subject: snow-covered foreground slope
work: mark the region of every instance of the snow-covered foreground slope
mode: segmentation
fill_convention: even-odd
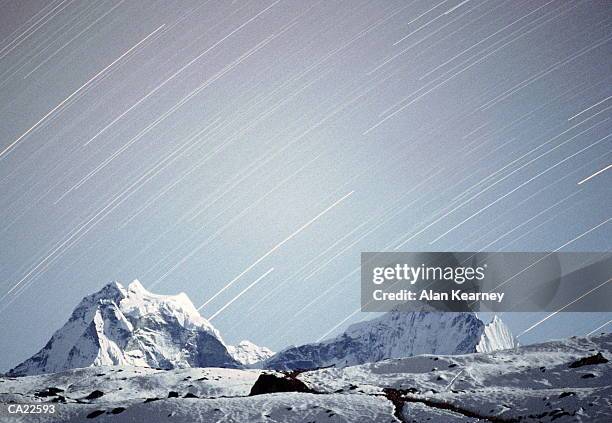
[[[497,317],[487,326],[473,313],[445,313],[422,311],[420,312],[389,312],[377,318],[351,325],[345,332],[334,338],[317,343],[288,348],[271,357],[262,364],[264,368],[281,370],[310,369],[331,366],[347,366],[378,361],[389,358],[407,357],[420,354],[462,354],[474,352],[486,352],[514,347],[516,343],[507,327]]]
[[[55,333],[46,345],[36,354],[10,371],[11,375],[29,375],[54,372],[89,366],[120,365],[140,366],[158,368],[176,368],[212,366],[221,367],[241,367],[239,363],[230,355],[217,330],[199,314],[190,300],[184,293],[172,296],[156,295],[147,291],[137,280],[126,288],[116,281],[108,284],[99,291],[84,298],[73,312],[67,323]]]
[[[152,422],[251,422],[264,421],[273,422],[336,421],[392,421],[393,406],[387,399],[377,396],[320,395],[290,392],[253,396],[248,395],[262,371],[212,368],[161,370],[133,367],[90,367],[60,373],[12,378],[0,378],[0,403],[3,407],[10,402],[25,403],[43,402],[53,404],[58,408],[55,415],[30,415],[22,421],[33,422],[81,422],[85,421]]]
[[[0,404],[4,410],[8,402],[27,403],[45,402],[57,405],[57,415],[28,415],[24,422],[105,422],[214,422],[394,422],[477,422],[608,422],[612,419],[612,334],[597,337],[570,339],[494,352],[447,356],[443,355],[424,355],[341,368],[331,368],[284,375],[273,371],[203,368],[164,370],[128,367],[92,367],[53,374],[0,379]],[[284,389],[281,383],[266,383],[263,394],[252,387],[269,379],[287,381],[285,385],[304,389]],[[304,392],[280,392],[284,390]]]
[[[58,373],[14,378],[0,378],[0,392],[4,393],[3,402],[8,399],[19,400],[19,396],[11,396],[10,393],[16,392],[27,397],[37,398],[37,394],[47,388],[58,388],[63,390],[58,395],[40,398],[50,400],[65,397],[67,402],[81,400],[97,390],[103,393],[96,403],[120,403],[135,400],[139,402],[148,398],[167,398],[170,392],[179,392],[181,397],[190,393],[200,397],[211,398],[229,396],[246,396],[262,371],[216,368],[194,368],[167,370],[159,370],[148,368],[125,366],[101,366],[76,369]]]
[[[432,421],[480,421],[506,422],[531,421],[536,422],[561,421],[612,422],[612,350],[612,333],[598,337],[561,340],[490,353],[447,356],[426,355],[384,361],[339,369],[333,368],[303,373],[297,377],[318,392],[374,395],[382,393],[397,398],[405,421],[424,421],[430,410],[434,409],[453,417],[448,420],[438,417]]]

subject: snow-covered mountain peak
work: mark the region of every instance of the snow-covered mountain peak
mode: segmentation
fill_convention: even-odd
[[[85,297],[84,300],[90,299],[91,300],[96,301],[99,299],[111,299],[119,301],[127,295],[127,290],[120,282],[116,281],[111,281],[105,285],[98,291]]]
[[[128,291],[136,293],[141,293],[139,292],[151,294],[144,288],[144,287],[137,278],[128,285]]]
[[[274,353],[269,348],[259,346],[247,340],[243,340],[237,346],[228,346],[229,353],[239,362],[245,365],[251,365],[264,360],[272,356]]]
[[[502,349],[507,349],[517,347],[518,343],[508,328],[496,314],[490,323],[485,325],[483,331],[480,341],[476,346],[476,352],[489,352]]]
[[[42,350],[9,372],[15,375],[25,375],[54,372],[80,367],[107,365],[127,365],[169,368],[216,366],[221,367],[240,367],[239,363],[229,353],[218,332],[206,319],[202,317],[184,292],[177,295],[157,295],[146,290],[139,281],[134,281],[126,288],[118,282],[110,282],[99,291],[84,298],[79,304],[63,327],[57,331]]]
[[[191,330],[204,330],[212,334],[221,341],[220,333],[212,326],[208,320],[202,317],[188,296],[183,292],[173,295],[162,295],[149,292],[138,280],[134,280],[128,287],[127,296],[121,300],[120,305],[122,310],[128,315],[141,319],[161,319],[161,321],[174,321],[181,326]]]
[[[123,312],[135,318],[142,319],[175,319],[180,325],[190,329],[200,328],[212,333],[220,340],[220,334],[206,319],[202,317],[186,294],[182,292],[176,295],[164,295],[154,294],[145,289],[143,285],[136,279],[128,287],[126,296],[121,301],[121,307]]]

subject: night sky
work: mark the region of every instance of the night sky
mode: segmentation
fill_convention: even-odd
[[[612,251],[612,84],[612,6],[606,1],[310,1],[158,1],[0,0],[0,370],[8,369],[38,350],[65,321],[81,298],[115,279],[126,284],[137,278],[151,291],[168,295],[184,291],[231,344],[244,339],[278,350],[290,344],[314,341],[373,315],[358,312],[360,251]],[[546,314],[509,314],[502,316],[522,343],[610,329],[611,314],[559,314],[528,330]]]

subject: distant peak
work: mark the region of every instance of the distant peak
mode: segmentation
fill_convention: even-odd
[[[140,282],[139,280],[135,279],[135,280],[131,282],[128,286],[128,290],[131,292],[148,292]]]
[[[494,315],[493,319],[487,324],[484,327],[483,333],[480,341],[476,348],[478,352],[490,352],[496,350],[512,348],[516,347],[518,343],[516,339],[512,334],[510,330],[498,316]]]
[[[116,281],[111,281],[104,286],[103,289],[115,289],[122,290],[126,289],[124,287],[120,282]]]
[[[117,300],[126,296],[126,290],[124,286],[120,282],[116,281],[111,281],[105,285],[97,292],[85,298],[105,298]]]
[[[270,357],[274,354],[271,350],[265,347],[259,346],[247,340],[243,340],[235,346],[228,346],[228,352],[239,362],[245,365],[253,365]]]

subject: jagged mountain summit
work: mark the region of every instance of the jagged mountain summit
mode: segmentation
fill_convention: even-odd
[[[484,326],[484,329],[479,342],[476,346],[476,352],[489,352],[517,347],[518,343],[512,334],[510,330],[501,320],[498,316],[494,316],[493,320]]]
[[[265,360],[274,355],[274,352],[265,347],[259,346],[247,340],[243,340],[237,346],[228,346],[228,351],[233,358],[244,365],[251,365]]]
[[[334,338],[320,342],[291,347],[279,352],[261,364],[264,368],[282,370],[310,369],[331,366],[341,367],[379,361],[391,358],[400,358],[423,354],[439,354],[450,355],[483,352],[512,348],[518,345],[509,330],[497,316],[491,323],[486,324],[473,313],[445,313],[425,311],[410,312],[392,311],[377,318],[351,325],[345,332]]]
[[[84,298],[73,312],[66,324],[58,330],[40,351],[13,369],[8,374],[16,376],[58,372],[74,368],[115,365],[141,366],[167,369],[193,367],[217,367],[238,368],[242,365],[230,354],[219,333],[209,322],[200,315],[185,293],[172,296],[158,295],[148,292],[138,281],[134,281],[126,288],[117,282],[109,283],[99,291]]]

